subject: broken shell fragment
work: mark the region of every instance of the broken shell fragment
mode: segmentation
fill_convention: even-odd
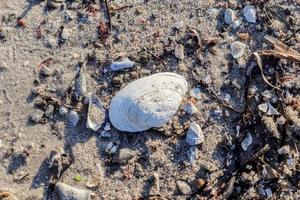
[[[101,100],[94,94],[92,95],[91,95],[89,103],[87,121],[86,126],[94,131],[98,131],[101,127],[105,120],[106,115],[105,114],[105,109],[103,108],[103,104]]]
[[[248,132],[246,135],[246,136],[243,140],[241,144],[242,149],[245,151],[247,151],[248,148],[252,143],[253,142],[251,134]]]
[[[130,68],[134,66],[134,62],[133,62],[127,58],[124,58],[118,61],[114,61],[110,66],[110,67],[112,71],[117,71],[123,69]]]
[[[91,195],[89,191],[75,188],[63,183],[59,182],[55,184],[55,191],[59,197],[60,200],[91,200]]]
[[[184,58],[184,46],[180,44],[181,45],[176,45],[175,49],[174,54],[178,59],[183,60]]]
[[[245,47],[246,49],[246,45],[240,42],[236,41],[237,42],[233,42],[230,46],[231,51],[231,55],[236,59],[242,57],[244,53]]]
[[[154,127],[159,128],[166,124],[177,111],[181,103],[183,97],[187,91],[188,84],[184,78],[178,74],[165,72],[163,73],[159,73],[133,81],[114,96],[111,102],[109,113],[110,120],[113,126],[119,130],[130,132],[140,132]]]
[[[201,128],[196,122],[193,122],[191,123],[186,136],[186,140],[185,140],[188,144],[192,146],[195,145],[201,144],[204,140],[204,136]]]
[[[267,102],[268,103],[265,103],[258,105],[258,110],[269,116],[276,115],[280,115],[280,114],[271,104]]]

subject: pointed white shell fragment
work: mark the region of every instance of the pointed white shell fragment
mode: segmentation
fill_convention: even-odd
[[[59,182],[55,184],[55,191],[58,195],[60,200],[72,200],[70,199],[79,200],[91,200],[90,192],[89,191],[75,188],[63,183]]]
[[[119,70],[133,67],[134,63],[135,62],[133,62],[127,58],[123,58],[122,60],[118,61],[114,61],[110,66],[111,70],[113,71],[117,71]]]
[[[159,73],[133,81],[120,91],[112,99],[109,112],[109,117],[112,125],[119,130],[130,132],[140,132],[154,127],[159,128],[166,124],[176,112],[179,107],[183,97],[187,91],[188,85],[185,79],[180,75],[173,73],[163,72],[165,73]]]
[[[195,145],[201,144],[204,140],[204,136],[201,128],[196,122],[192,122],[190,125],[186,136],[186,140],[185,140],[188,144],[192,146]]]
[[[105,110],[103,107],[102,101],[94,94],[93,93],[90,97],[89,105],[88,110],[87,122],[86,124],[87,128],[89,128],[95,131],[98,131],[101,127],[105,120]]]

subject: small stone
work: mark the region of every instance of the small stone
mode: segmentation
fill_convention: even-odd
[[[277,150],[278,154],[289,154],[290,150],[290,147],[287,145],[286,145],[282,147]]]
[[[248,132],[247,132],[246,136],[243,140],[241,144],[242,149],[245,151],[247,151],[248,148],[252,143],[253,142],[251,134]]]
[[[54,106],[52,105],[48,105],[45,112],[45,116],[49,118],[53,115],[54,110]]]
[[[117,150],[117,145],[112,142],[111,142],[109,143],[108,144],[106,148],[105,151],[107,154],[114,154]]]
[[[193,114],[198,112],[198,110],[194,105],[192,102],[189,101],[187,102],[183,105],[183,109],[186,113]]]
[[[254,6],[250,5],[249,5],[245,7],[244,6],[243,12],[244,16],[247,21],[247,22],[252,23],[256,23],[256,11]]]
[[[177,28],[175,29],[180,30],[184,28],[184,22],[183,21],[179,21],[174,24],[174,28]]]
[[[199,189],[203,188],[203,187],[205,184],[205,180],[201,179],[202,178],[197,178],[195,181],[196,188]]]
[[[127,148],[124,148],[119,150],[118,159],[117,159],[120,164],[127,164],[129,160],[130,160],[137,155],[138,152]]]
[[[230,46],[231,51],[231,55],[236,59],[242,57],[245,49],[246,47],[246,45],[240,42],[236,41],[237,42],[233,42]]]
[[[112,78],[112,84],[117,87],[120,87],[123,83],[123,76],[116,76]]]
[[[180,44],[178,45],[176,45],[175,48],[174,54],[178,59],[183,60],[184,58],[184,46]]]
[[[201,100],[201,90],[198,88],[194,88],[190,90],[190,96],[191,96],[199,100],[200,98]]]
[[[22,27],[26,26],[26,22],[25,19],[21,18],[17,20],[17,22],[18,26]]]
[[[72,110],[71,110],[68,115],[69,120],[72,126],[75,127],[77,124],[79,120],[79,116],[77,112]]]
[[[111,137],[111,135],[109,131],[105,130],[103,130],[102,132],[101,130],[100,136],[103,138],[107,138]]]
[[[181,193],[185,195],[189,195],[193,193],[192,192],[191,188],[187,182],[186,181],[178,180],[176,182],[177,187]]]
[[[68,109],[66,107],[62,106],[59,108],[59,114],[63,116],[66,116],[68,113]]]
[[[201,144],[204,140],[204,136],[201,128],[196,122],[192,122],[190,125],[190,126],[187,133],[185,141],[187,141],[185,142],[192,146],[195,145]]]
[[[44,114],[45,113],[41,110],[36,109],[36,110],[31,114],[29,119],[33,122],[35,123],[39,123],[42,119]]]
[[[107,122],[104,127],[104,130],[108,131],[111,130],[111,124]]]
[[[233,10],[231,9],[226,9],[224,13],[224,19],[225,23],[229,25],[233,23],[236,17],[235,18],[235,14]]]
[[[66,40],[68,40],[70,37],[70,33],[68,29],[64,28],[61,33],[61,39]]]

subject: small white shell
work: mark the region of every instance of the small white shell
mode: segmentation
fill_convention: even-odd
[[[105,120],[105,110],[101,101],[95,94],[94,94],[90,96],[90,98],[88,110],[88,114],[86,126],[91,129],[95,131],[99,130],[104,122]]]
[[[111,122],[114,127],[122,131],[133,132],[140,132],[154,127],[158,128],[167,123],[176,112],[179,107],[183,97],[187,91],[188,85],[185,79],[178,74],[165,72],[166,73],[159,73],[136,80],[125,87],[114,96],[111,102],[109,113],[109,117]]]
[[[56,183],[54,190],[58,194],[59,198],[59,199],[64,200],[70,199],[83,200],[91,200],[90,192],[88,190],[78,189],[70,186],[61,182]]]
[[[130,68],[134,66],[134,62],[133,62],[127,58],[123,58],[123,59],[118,61],[114,61],[110,66],[111,70],[113,71],[117,71],[123,69]]]

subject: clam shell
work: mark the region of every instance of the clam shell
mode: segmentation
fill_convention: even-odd
[[[94,94],[92,94],[90,98],[88,110],[88,114],[86,126],[91,129],[95,131],[98,131],[101,127],[105,120],[105,109],[103,108],[103,104],[101,100]]]
[[[154,127],[159,128],[166,124],[176,112],[179,107],[183,97],[187,91],[188,84],[184,78],[178,74],[165,72],[163,73],[159,73],[133,81],[114,96],[111,102],[109,113],[109,117],[112,124],[118,130],[130,132],[140,132]]]

